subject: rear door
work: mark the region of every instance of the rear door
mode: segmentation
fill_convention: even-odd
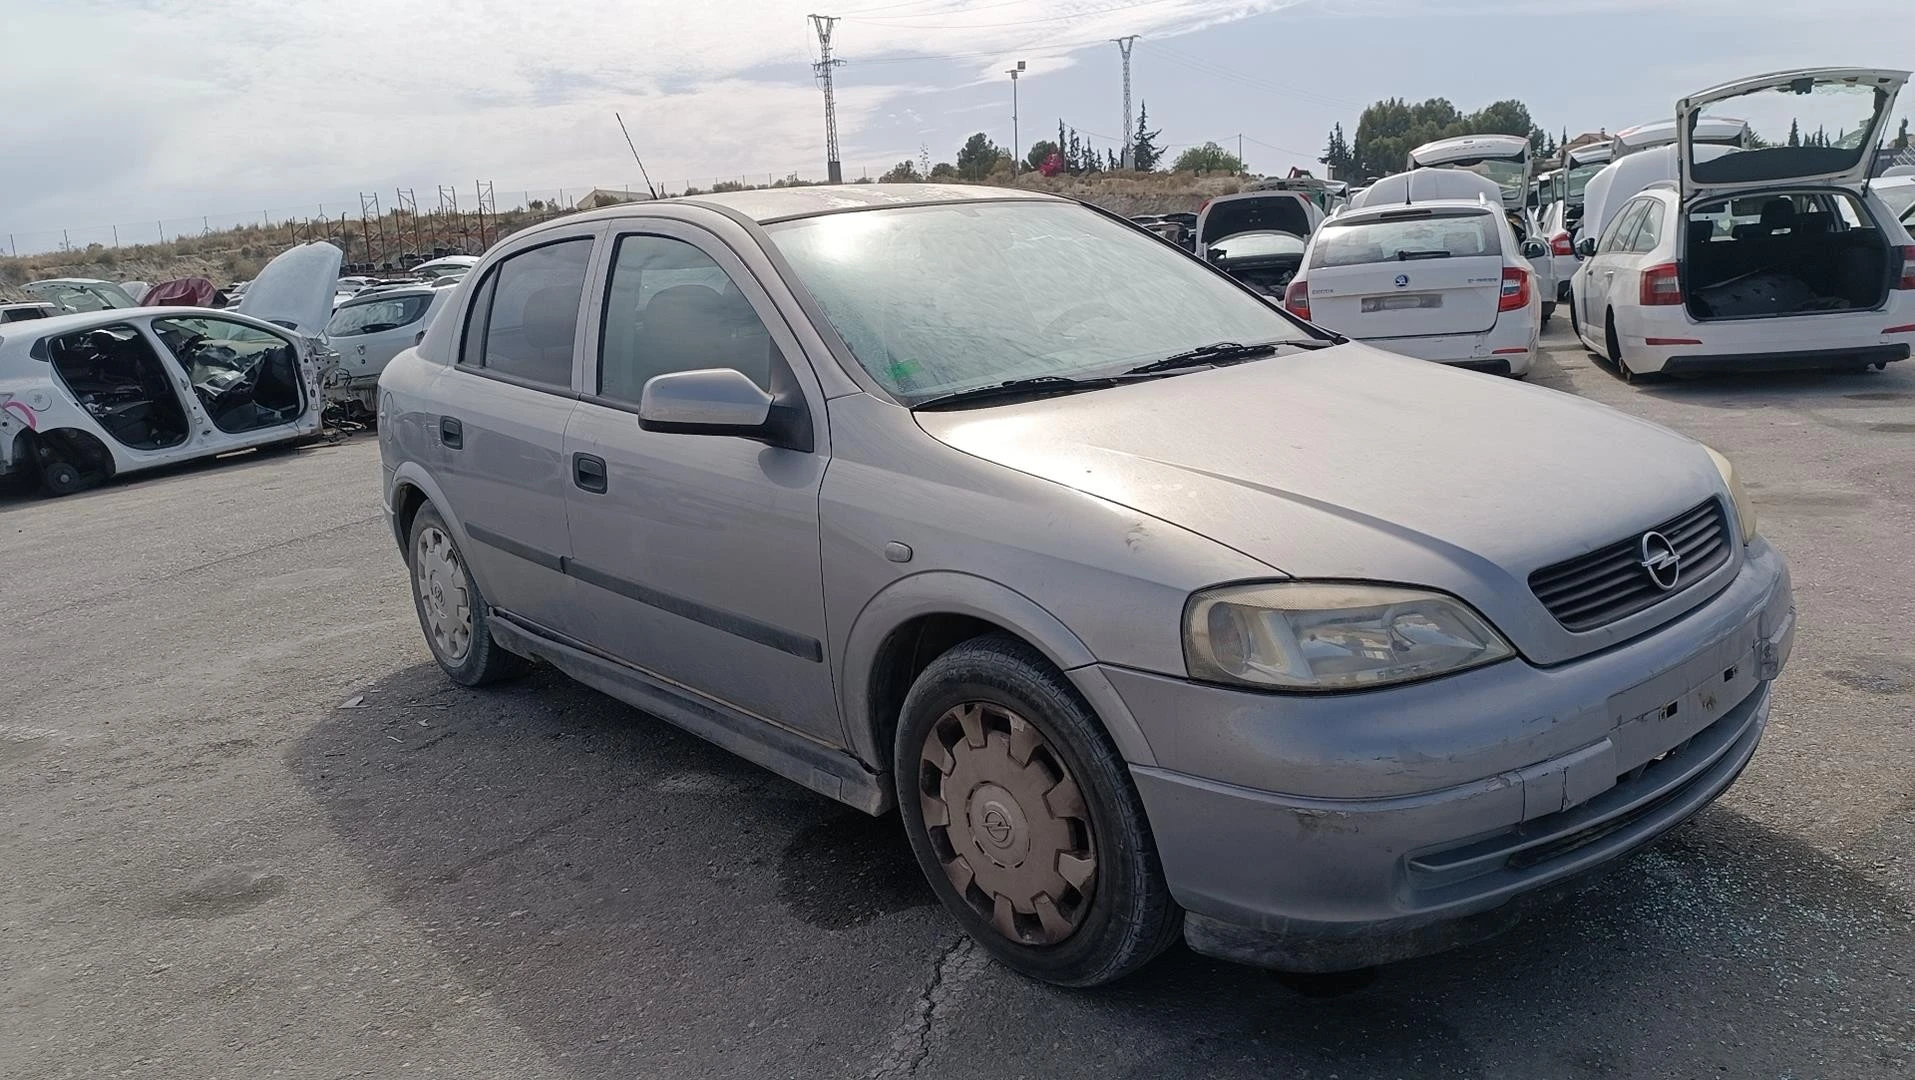
[[[1503,263],[1502,230],[1487,207],[1409,207],[1329,222],[1320,230],[1305,270],[1313,321],[1364,339],[1478,333],[1491,329],[1497,320]]]
[[[377,376],[391,359],[404,349],[416,344],[427,323],[427,316],[437,303],[442,303],[447,290],[432,293],[416,292],[359,298],[342,305],[333,315],[327,327],[327,335],[348,376],[355,379]]]
[[[1631,241],[1638,232],[1653,200],[1639,197],[1623,206],[1599,240],[1596,255],[1592,257],[1587,273],[1591,287],[1588,291],[1587,307],[1582,316],[1585,325],[1594,328],[1602,328],[1610,310],[1618,300],[1617,283],[1628,279],[1627,266],[1631,252]]]
[[[602,227],[593,223],[550,231],[488,267],[466,311],[457,360],[432,389],[443,414],[426,418],[436,451],[434,475],[471,541],[465,553],[489,600],[497,607],[564,634],[574,634],[573,588],[563,569],[570,549],[565,496],[572,476],[562,453],[566,425],[578,402],[573,373],[594,247]]]

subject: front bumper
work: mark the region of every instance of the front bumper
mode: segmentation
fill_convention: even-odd
[[[1497,932],[1530,905],[1691,817],[1726,790],[1750,759],[1768,721],[1771,681],[1789,656],[1796,622],[1787,570],[1780,557],[1758,540],[1737,579],[1709,602],[1640,639],[1548,670],[1513,661],[1447,679],[1379,692],[1312,699],[1243,693],[1113,669],[1110,680],[1145,730],[1159,764],[1132,767],[1174,896],[1187,912],[1186,937],[1196,951],[1297,972],[1346,970],[1433,952]],[[1292,746],[1298,707],[1319,738],[1314,745]],[[1259,774],[1305,796],[1244,782]],[[1183,768],[1203,760],[1207,777]]]

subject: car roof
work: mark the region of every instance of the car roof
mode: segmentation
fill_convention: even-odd
[[[828,213],[926,204],[1007,201],[1067,201],[1045,193],[981,185],[947,184],[871,184],[801,186],[707,194],[613,206],[553,220],[566,222],[631,216],[634,211],[675,204],[705,206],[740,214],[761,224]]]
[[[1501,217],[1506,209],[1499,203],[1486,203],[1473,199],[1442,198],[1416,199],[1413,203],[1393,202],[1348,208],[1333,221],[1325,224],[1347,225],[1367,223],[1372,219],[1388,214],[1425,209],[1477,212]]]

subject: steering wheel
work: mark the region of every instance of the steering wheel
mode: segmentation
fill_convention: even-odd
[[[1041,333],[1047,336],[1081,324],[1100,313],[1106,314],[1122,321],[1131,321],[1131,317],[1107,302],[1099,300],[1079,303],[1066,309],[1047,323]]]

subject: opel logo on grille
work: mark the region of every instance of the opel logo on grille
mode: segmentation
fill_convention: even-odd
[[[1641,558],[1639,564],[1658,588],[1667,591],[1676,587],[1680,574],[1681,559],[1671,541],[1659,532],[1651,531],[1642,536],[1639,547]]]

